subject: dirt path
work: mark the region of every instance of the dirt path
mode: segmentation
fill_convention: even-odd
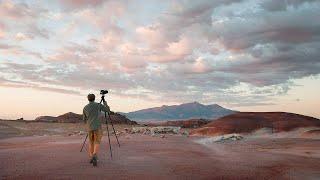
[[[205,146],[194,142],[196,138],[189,138],[182,136],[168,136],[165,138],[153,137],[145,135],[128,135],[120,137],[121,148],[117,147],[114,137],[112,140],[114,157],[111,161],[108,150],[107,138],[104,136],[98,167],[94,168],[89,164],[86,152],[79,153],[79,148],[85,136],[74,136],[68,137],[57,136],[35,137],[19,137],[0,140],[0,179],[112,179],[214,179],[302,179],[320,178],[320,159],[311,155],[307,156],[303,156],[292,154],[276,153],[282,148],[288,147],[278,145],[273,145],[273,152],[263,148],[268,147],[271,143],[278,144],[277,142],[267,141],[262,144],[256,140],[224,144],[217,144]],[[312,146],[319,147],[320,141],[309,142],[310,148]],[[279,144],[285,144],[286,141]]]

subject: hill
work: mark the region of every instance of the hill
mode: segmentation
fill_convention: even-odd
[[[204,105],[197,102],[187,103],[179,105],[167,106],[166,105],[159,107],[144,109],[132,112],[126,113],[122,113],[127,117],[132,120],[139,121],[161,121],[174,120],[197,119],[216,119],[228,115],[235,113],[237,111],[230,110],[222,107],[216,104],[208,105]]]
[[[52,116],[41,116],[36,118],[35,121],[38,122],[49,122],[68,123],[83,123],[82,116],[82,115],[71,112],[69,112],[62,115],[56,117]],[[125,116],[118,113],[115,113],[111,112],[110,115],[113,123],[116,124],[131,124],[129,125],[138,124],[134,121],[132,121],[125,117]],[[99,117],[104,123],[104,116],[102,113],[101,116]],[[107,117],[107,120],[109,120],[109,117]]]
[[[242,112],[226,116],[211,122],[204,126],[200,128],[194,130],[189,134],[200,135],[207,135],[209,136],[214,135],[218,135],[236,133],[249,133],[262,128],[270,128],[274,132],[290,131],[296,128],[305,127],[320,127],[320,120],[315,118],[296,114],[291,113],[279,112]]]

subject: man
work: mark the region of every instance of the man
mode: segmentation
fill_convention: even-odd
[[[110,109],[106,102],[104,98],[104,96],[102,96],[103,103],[104,105],[94,102],[95,100],[95,95],[90,93],[87,97],[89,102],[90,103],[86,105],[83,110],[83,119],[87,125],[88,130],[89,144],[89,149],[90,163],[94,164],[93,165],[93,166],[97,166],[97,154],[99,150],[99,148],[102,136],[102,130],[101,121],[99,118],[101,111],[110,112]]]

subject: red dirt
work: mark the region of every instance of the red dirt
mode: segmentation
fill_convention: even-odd
[[[315,118],[310,117],[291,113],[277,112],[241,112],[235,114],[229,115],[214,121],[206,125],[201,128],[191,131],[190,135],[191,134],[202,135],[218,135],[234,133],[249,133],[253,131],[257,130],[261,128],[271,128],[275,132],[289,131],[296,128],[305,127],[320,127],[320,120]]]
[[[207,145],[202,145],[194,142],[198,137],[189,138],[182,136],[167,136],[167,138],[161,138],[142,135],[127,135],[120,137],[121,148],[117,147],[114,139],[112,136],[112,143],[114,150],[114,157],[111,161],[107,148],[107,137],[103,138],[98,167],[94,168],[88,163],[88,159],[85,152],[80,153],[79,149],[84,137],[80,136],[65,137],[59,136],[35,137],[21,137],[4,139],[0,140],[0,178],[3,179],[302,179],[307,179],[320,177],[320,166],[319,159],[314,156],[320,145],[320,140],[302,139],[250,139],[229,143],[222,143]],[[292,154],[288,153],[294,148],[300,150]]]

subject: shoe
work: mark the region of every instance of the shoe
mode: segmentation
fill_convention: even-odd
[[[95,154],[92,158],[92,162],[93,166],[97,166],[97,156]]]

